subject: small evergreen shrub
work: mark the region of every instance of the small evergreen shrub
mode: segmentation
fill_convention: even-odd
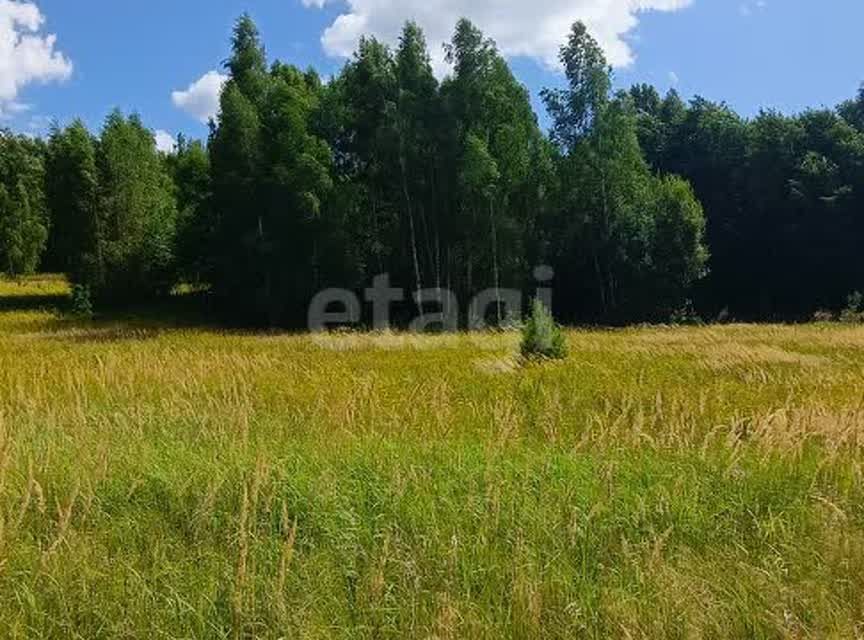
[[[556,323],[549,309],[540,300],[536,299],[532,303],[531,313],[523,328],[521,350],[523,356],[527,358],[554,359],[565,359],[567,355],[567,348],[565,335],[561,329]]]
[[[92,302],[90,288],[86,285],[76,284],[72,286],[71,297],[71,315],[78,317],[90,318],[93,314]]]
[[[856,291],[849,295],[847,299],[847,304],[840,316],[841,322],[854,323],[859,323],[864,321],[864,295],[860,292]]]

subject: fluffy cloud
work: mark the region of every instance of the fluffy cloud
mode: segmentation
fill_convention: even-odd
[[[176,146],[176,139],[170,134],[163,130],[157,130],[154,134],[157,150],[164,153],[174,153]]]
[[[72,74],[73,64],[60,52],[55,49],[56,35],[44,35],[40,32],[45,19],[35,3],[10,0],[0,0],[0,113],[21,110],[21,105],[16,100],[22,88],[37,81],[42,83],[65,80]]]
[[[468,17],[495,40],[505,55],[533,57],[551,68],[556,68],[559,48],[566,38],[573,21],[582,20],[602,45],[611,64],[617,67],[626,67],[634,61],[633,52],[624,37],[637,26],[639,13],[647,11],[676,11],[689,6],[693,0],[398,0],[345,0],[348,6],[346,12],[338,16],[321,38],[327,54],[346,58],[353,52],[361,35],[370,34],[390,43],[395,43],[405,21],[413,18],[425,29],[436,68],[440,73],[444,68],[443,55],[440,44],[449,39],[456,22],[460,17]],[[320,8],[336,0],[301,0],[305,6]]]
[[[215,118],[219,110],[219,102],[222,88],[228,77],[214,70],[209,72],[193,83],[185,90],[173,92],[171,97],[174,105],[194,117],[201,122],[206,124],[211,118]]]

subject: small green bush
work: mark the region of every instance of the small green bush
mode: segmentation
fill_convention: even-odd
[[[71,313],[73,316],[87,318],[92,317],[93,313],[91,294],[90,289],[87,285],[77,284],[72,286],[71,295]]]
[[[840,318],[842,322],[853,323],[859,323],[864,321],[864,295],[860,292],[856,291],[848,296],[846,308],[841,313]]]
[[[532,303],[531,313],[524,327],[521,348],[522,355],[527,358],[563,359],[567,357],[567,348],[565,335],[555,321],[549,309],[540,300],[536,299]]]

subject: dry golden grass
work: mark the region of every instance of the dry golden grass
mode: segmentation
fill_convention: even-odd
[[[227,332],[140,320],[70,321],[55,310],[66,289],[55,277],[0,285],[0,637],[261,638],[864,638],[864,379],[864,329],[844,326],[742,326],[569,332],[570,357],[562,363],[521,363],[516,333],[431,336],[351,333],[321,336]]]

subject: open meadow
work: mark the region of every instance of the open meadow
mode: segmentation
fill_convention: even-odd
[[[517,359],[519,333],[468,335],[343,334],[322,336],[232,332],[144,320],[73,321],[57,313],[66,285],[52,278],[32,278],[21,284],[0,280],[0,638],[717,638],[864,638],[864,326],[838,324],[569,331],[570,357],[562,363],[524,364]]]

